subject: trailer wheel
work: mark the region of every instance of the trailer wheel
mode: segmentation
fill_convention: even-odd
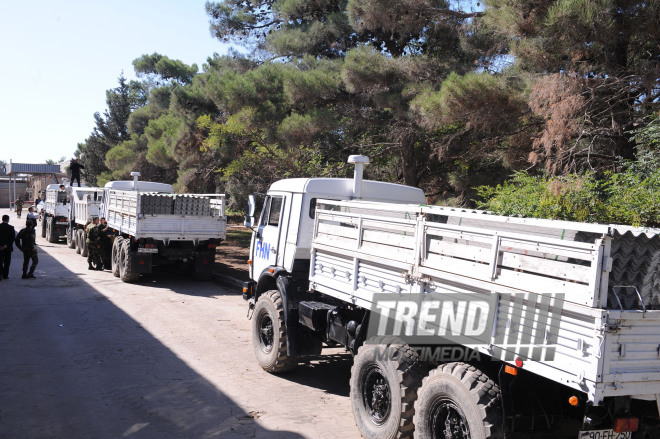
[[[435,369],[424,379],[415,404],[415,415],[414,419],[416,439],[485,439],[501,437],[500,406],[501,396],[499,387],[482,372],[473,366],[463,363],[447,363]]]
[[[298,358],[287,356],[287,344],[286,327],[283,304],[279,291],[275,290],[269,290],[260,296],[255,307],[252,323],[252,336],[255,353],[258,362],[263,369],[271,373],[281,373],[289,371],[296,367]]]
[[[55,230],[54,229],[54,222],[55,222],[53,217],[49,217],[51,218],[48,218],[47,231],[46,236],[47,234],[47,241],[50,243],[56,243],[59,241],[59,237]]]
[[[119,236],[114,239],[112,247],[112,254],[111,258],[112,274],[116,277],[120,277],[120,254],[123,241],[123,237]]]
[[[120,277],[122,281],[128,283],[137,281],[139,278],[139,273],[132,273],[132,261],[134,256],[130,248],[130,241],[127,239],[121,243],[120,260]]]
[[[76,251],[77,255],[82,253],[82,248],[84,244],[84,240],[82,234],[82,229],[78,229],[75,233],[76,233]]]
[[[48,217],[44,215],[44,217],[42,221],[41,232],[41,236],[42,238],[46,238],[46,230]]]
[[[353,412],[358,428],[363,437],[367,439],[377,439],[412,438],[415,427],[413,423],[414,404],[424,371],[423,366],[417,362],[417,355],[408,345],[393,337],[382,337],[369,340],[359,348],[351,370],[350,393]]]
[[[76,231],[71,226],[67,228],[66,239],[68,248],[72,248],[70,249],[76,248],[76,238],[75,240]]]

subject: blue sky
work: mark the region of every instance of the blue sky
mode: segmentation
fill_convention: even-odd
[[[228,47],[209,35],[209,19],[205,12],[205,0],[73,0],[56,1],[36,0],[25,2],[0,0],[0,159],[23,163],[44,163],[47,159],[71,158],[78,143],[82,143],[94,128],[93,113],[105,111],[105,90],[117,87],[117,79],[123,71],[127,79],[136,79],[131,62],[144,54],[159,53],[188,64],[196,63],[201,71],[202,65],[214,52],[225,54]]]

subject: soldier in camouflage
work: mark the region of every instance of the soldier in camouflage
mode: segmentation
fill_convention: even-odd
[[[20,195],[14,203],[16,211],[17,217],[17,218],[21,218],[22,209],[24,204],[24,202],[21,198]]]
[[[101,255],[100,230],[98,226],[99,219],[94,217],[92,221],[86,228],[86,242],[88,250],[88,270],[103,270]]]

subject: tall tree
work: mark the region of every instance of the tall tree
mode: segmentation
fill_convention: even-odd
[[[129,84],[122,73],[118,79],[119,84],[116,88],[106,91],[106,100],[107,108],[102,115],[98,112],[94,114],[95,127],[90,135],[83,144],[79,144],[76,154],[84,166],[84,178],[92,185],[104,183],[103,179],[109,178],[110,172],[104,161],[109,150],[121,142],[129,139],[127,124],[131,111],[137,104],[137,100]]]

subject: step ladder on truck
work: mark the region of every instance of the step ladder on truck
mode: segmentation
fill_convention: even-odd
[[[294,370],[302,356],[320,354],[323,347],[342,345],[354,356],[350,382],[351,403],[357,427],[364,438],[462,438],[537,437],[614,439],[660,438],[660,231],[621,226],[507,217],[481,211],[425,205],[424,193],[416,188],[365,180],[361,177],[367,156],[351,156],[348,162],[356,165],[354,179],[286,179],[271,184],[257,222],[255,198],[251,195],[245,225],[253,228],[249,265],[251,281],[244,283],[243,296],[249,303],[255,356],[263,369],[274,374]]]

